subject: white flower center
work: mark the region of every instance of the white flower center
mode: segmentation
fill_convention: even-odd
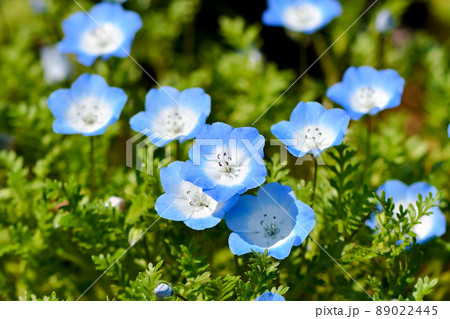
[[[264,214],[263,218],[260,222],[260,224],[263,228],[263,232],[265,232],[264,237],[275,237],[280,233],[280,229],[276,227],[276,217],[275,215],[270,218],[267,214]]]
[[[209,154],[205,156],[208,160],[205,169],[210,177],[216,181],[219,185],[230,185],[228,186],[239,184],[243,182],[250,170],[249,165],[248,165],[251,159],[242,151],[236,148],[233,150],[225,147],[216,150],[217,152],[213,154]]]
[[[198,187],[191,183],[184,181],[183,180],[182,185],[180,200],[178,204],[180,211],[190,216],[190,218],[203,218],[212,215],[215,211],[219,203],[203,192],[202,188]]]
[[[257,227],[251,227],[254,231],[246,233],[246,234],[253,243],[261,247],[265,247],[267,248],[281,245],[286,238],[290,236],[295,226],[295,223],[287,213],[276,204],[263,207],[257,214],[248,221],[251,223],[257,223]]]
[[[170,139],[174,139],[181,136],[185,136],[191,132],[194,128],[196,124],[194,120],[196,117],[194,113],[187,109],[182,109],[178,106],[174,106],[165,109],[155,118],[153,127],[156,132],[167,135]]]
[[[81,46],[82,50],[89,54],[94,55],[102,55],[114,52],[119,48],[122,43],[124,39],[124,35],[121,29],[119,29],[116,25],[109,23],[105,23],[105,24],[89,30],[82,36],[81,42]]]
[[[308,3],[297,5],[289,7],[285,10],[283,19],[285,24],[286,28],[299,32],[306,31],[316,28],[320,26],[322,18],[322,14],[319,8],[315,5]]]
[[[311,125],[302,129],[295,134],[297,141],[297,146],[299,150],[303,152],[307,152],[314,149],[318,149],[322,150],[328,148],[332,143],[337,136],[330,130],[324,127],[318,126],[311,126]]]
[[[389,100],[389,95],[385,92],[381,90],[370,87],[363,87],[358,89],[351,99],[351,103],[354,109],[362,113],[366,113],[370,111],[376,107],[382,109],[385,107]]]
[[[75,129],[83,133],[88,133],[93,132],[103,127],[108,123],[112,116],[112,112],[109,104],[104,103],[103,101],[96,97],[89,97],[79,101],[73,103],[69,108],[67,112],[67,116],[69,124]]]

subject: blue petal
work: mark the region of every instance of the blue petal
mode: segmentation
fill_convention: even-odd
[[[71,89],[72,98],[75,102],[86,97],[93,96],[102,97],[109,87],[104,78],[98,75],[83,74],[72,84]]]
[[[422,195],[423,199],[427,198],[430,192],[431,194],[432,192],[433,197],[437,194],[438,190],[434,187],[424,182],[418,182],[409,186],[408,190],[407,191],[407,196],[410,200],[414,202],[418,201],[418,194]]]
[[[184,162],[176,161],[166,166],[168,167],[163,167],[160,171],[160,176],[161,184],[165,192],[171,195],[177,195],[179,192],[179,186],[183,179],[181,177],[181,171],[185,164]]]
[[[203,89],[199,88],[190,88],[192,89],[187,89],[180,93],[179,98],[179,102],[182,107],[193,111],[197,114],[204,114],[208,117],[211,111],[211,97],[205,93]]]
[[[258,230],[258,223],[252,221],[251,217],[255,212],[260,210],[259,202],[255,196],[248,195],[244,195],[239,198],[237,202],[231,210],[226,214],[225,219],[228,228],[234,232],[250,232]]]
[[[279,183],[273,183],[263,185],[258,191],[257,196],[257,200],[260,206],[264,211],[269,212],[272,210],[276,210],[283,209],[286,213],[289,211],[290,207],[297,199],[296,199],[292,189],[290,186],[285,186]]]
[[[385,191],[386,200],[387,199],[392,196],[394,203],[397,202],[405,200],[408,196],[408,186],[402,182],[397,180],[390,180],[386,182],[377,190],[377,194],[380,196],[383,190],[384,191]]]
[[[260,144],[263,145],[258,148],[258,152],[262,159],[264,156],[264,145],[263,141],[265,140],[264,136],[260,135],[258,129],[251,127],[244,127],[240,128],[234,128],[229,135],[229,139],[233,139],[236,140],[236,147],[249,151],[250,149],[246,146],[249,144],[244,144],[243,141],[250,144],[250,148],[254,148]]]
[[[432,227],[426,235],[421,237],[417,234],[416,240],[418,244],[423,244],[435,237],[439,237],[443,235],[446,231],[446,217],[438,207],[433,207],[433,208],[429,210],[433,213],[429,216],[431,219]]]
[[[284,297],[276,293],[266,292],[264,293],[255,299],[255,301],[285,301]]]
[[[289,216],[296,216],[296,225],[294,229],[297,236],[296,242],[293,244],[298,245],[302,243],[313,229],[315,225],[315,214],[312,208],[302,202],[298,200],[293,203],[289,209]]]
[[[203,230],[207,228],[211,228],[215,226],[220,223],[221,220],[223,219],[224,213],[220,212],[220,214],[218,214],[214,213],[213,215],[203,218],[192,218],[192,217],[184,221],[185,225],[195,230]]]
[[[289,6],[291,1],[283,0],[268,0],[268,7],[264,12],[262,18],[262,20],[265,25],[272,26],[280,26],[280,27],[284,25],[283,16],[285,10],[287,6]]]
[[[111,87],[107,89],[106,93],[103,98],[103,101],[110,105],[110,106],[113,111],[113,117],[117,120],[119,117],[126,103],[128,98],[126,94],[122,89],[113,87]]]
[[[216,186],[216,182],[210,178],[210,177],[201,165],[195,165],[192,161],[187,161],[185,167],[182,168],[181,175],[184,180],[189,182],[205,190],[210,189]]]
[[[326,109],[319,103],[315,102],[311,102],[303,103],[305,102],[300,102],[293,111],[290,118],[291,123],[299,129],[307,125],[314,125],[318,123],[318,121]]]
[[[348,126],[350,121],[350,117],[348,116],[346,112],[340,109],[332,109],[326,111],[322,116],[320,120],[320,124],[321,124],[333,131],[336,137],[330,146],[335,146],[341,144],[347,132]]]
[[[153,125],[151,120],[152,116],[149,112],[140,112],[132,117],[130,120],[130,127],[135,131],[147,135],[150,141],[155,145],[159,147],[163,147],[164,146],[173,140],[168,136],[162,133],[153,130]]]
[[[169,107],[177,106],[177,100],[180,93],[177,89],[170,87],[163,87],[159,89],[152,89],[147,93],[146,98],[146,111],[156,115],[161,111]]]
[[[177,198],[169,194],[164,194],[157,198],[155,205],[155,210],[157,211],[158,215],[166,219],[177,221],[186,221],[189,217],[180,210],[177,205]]]
[[[71,94],[69,89],[61,89],[56,91],[51,94],[48,100],[48,105],[53,115],[56,119],[65,119],[67,111],[72,102]]]

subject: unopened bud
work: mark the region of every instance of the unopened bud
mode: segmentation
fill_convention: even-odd
[[[173,289],[168,285],[163,283],[163,284],[158,285],[154,290],[154,292],[157,298],[161,300],[171,297],[173,294]]]

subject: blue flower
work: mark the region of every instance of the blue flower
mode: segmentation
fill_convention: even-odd
[[[263,136],[259,134],[257,129],[248,127],[240,128],[235,128],[223,123],[218,122],[211,125],[204,125],[198,133],[195,143],[189,152],[189,156],[192,162],[182,170],[182,177],[186,180],[202,188],[206,193],[217,201],[226,201],[237,194],[241,194],[264,183],[267,172],[266,167],[263,161],[264,156],[263,151],[265,140]]]
[[[321,104],[314,102],[307,102],[309,103],[300,102],[291,114],[290,121],[282,121],[272,126],[271,131],[278,139],[284,143],[291,154],[297,157],[301,157],[308,153],[314,154],[316,157],[327,148],[341,144],[346,134],[350,119],[348,115],[341,109],[336,109],[326,110]]]
[[[418,182],[409,186],[398,180],[389,180],[376,191],[379,196],[384,191],[387,199],[391,196],[396,209],[394,211],[396,214],[400,212],[400,205],[405,210],[411,205],[417,209],[416,202],[418,199],[419,193],[424,198],[428,197],[428,194],[436,195],[438,189],[424,182]],[[420,224],[413,226],[412,231],[417,235],[416,239],[419,244],[424,243],[434,237],[438,237],[444,234],[446,230],[446,220],[444,215],[438,207],[434,207],[430,209],[433,214],[424,216],[419,220]],[[373,229],[376,226],[375,213],[370,220],[366,224]],[[380,204],[377,209],[381,209]]]
[[[171,87],[163,87],[160,89],[151,89],[146,96],[146,110],[137,114],[130,119],[130,125],[133,130],[148,135],[151,142],[157,146],[161,147],[174,140],[178,140],[182,143],[195,137],[200,129],[204,124],[211,111],[211,98],[200,88],[192,88],[180,92],[176,89]]]
[[[37,14],[42,14],[46,12],[47,10],[47,6],[45,2],[45,0],[29,0],[29,3],[31,7],[33,12]]]
[[[449,123],[448,130],[448,136],[450,139],[450,125]]]
[[[67,80],[73,71],[73,67],[70,61],[66,55],[59,52],[56,46],[45,46],[40,51],[41,59],[41,63],[44,73],[44,78],[47,83],[52,84],[60,82]]]
[[[292,247],[300,245],[312,230],[315,224],[315,214],[311,207],[296,199],[291,187],[282,185],[278,183],[271,183],[263,186],[258,190],[257,196],[247,195],[241,196],[236,205],[226,214],[225,219],[227,225],[233,232],[229,238],[229,245],[232,253],[236,255],[240,255],[248,253],[252,250],[258,252],[264,252],[267,248],[268,254],[277,259],[284,259],[289,255]]]
[[[353,120],[358,120],[366,114],[374,115],[383,110],[398,106],[401,102],[405,81],[395,70],[384,70],[378,71],[371,67],[364,66],[359,68],[351,67],[346,71],[342,82],[335,85],[328,90],[327,95],[331,100],[341,105]]]
[[[78,12],[72,15],[62,23],[65,37],[58,45],[58,49],[64,53],[73,53],[77,55],[79,62],[87,66],[92,65],[97,58],[101,57],[106,60],[113,56],[123,58],[128,56],[135,34],[142,26],[142,21],[139,15],[134,12],[124,10],[120,4],[106,3],[101,3],[96,5],[90,10],[89,14],[82,12]]]
[[[183,180],[180,174],[183,167],[187,165],[186,163],[177,161],[172,163],[166,167],[162,168],[160,174],[162,186],[166,193],[160,196],[157,200],[155,205],[155,209],[160,216],[169,220],[182,221],[189,227],[196,230],[201,230],[216,226],[223,218],[226,212],[237,202],[239,195],[234,196],[226,202],[218,202],[205,193],[201,188]]]
[[[263,14],[263,24],[270,26],[281,26],[295,32],[299,32],[307,34],[311,34],[324,27],[329,24],[332,20],[341,15],[342,11],[342,7],[338,0],[268,0],[268,8]]]
[[[163,300],[163,299],[171,297],[173,294],[173,289],[169,285],[162,283],[164,284],[160,284],[154,289],[154,293],[158,299]]]
[[[267,291],[255,299],[255,301],[285,301],[285,298],[282,296],[276,293],[272,293],[268,291]]]
[[[66,134],[81,134],[85,136],[91,136],[103,134],[108,126],[116,122],[127,100],[127,96],[123,90],[118,88],[110,87],[102,77],[98,75],[83,74],[73,83],[70,89],[61,89],[52,93],[48,100],[49,107],[55,118],[53,125],[53,129],[55,133]]]
[[[378,32],[382,33],[386,33],[390,31],[395,28],[396,23],[394,18],[392,14],[389,10],[385,9],[384,8],[377,16],[375,22],[375,27]]]

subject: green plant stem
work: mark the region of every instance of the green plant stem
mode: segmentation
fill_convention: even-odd
[[[386,35],[380,33],[378,41],[377,65],[379,69],[383,69],[385,64],[385,60],[386,42]]]
[[[369,169],[371,164],[371,144],[373,127],[372,116],[368,115],[367,120],[367,126],[366,145],[366,161],[364,170],[363,181],[365,178],[367,173],[368,174],[369,173]]]
[[[313,186],[313,190],[311,200],[311,207],[315,206],[314,205],[316,189],[317,184],[318,168],[318,163],[315,157],[314,158],[314,169]]]
[[[90,140],[90,174],[89,179],[90,177],[90,183],[91,191],[93,191],[95,187],[95,139],[94,141],[95,137],[91,135]]]
[[[183,300],[184,301],[190,301],[188,299],[184,297],[177,293],[175,293],[175,296]]]
[[[322,34],[316,33],[312,38],[315,50],[318,57],[320,57],[319,62],[324,73],[327,85],[330,86],[338,82],[339,78],[339,72],[336,66],[337,66],[332,55],[331,54],[331,50],[327,51],[328,49],[328,45],[326,40]]]
[[[236,269],[236,273],[237,275],[241,275],[241,273],[239,263],[238,256],[236,255],[234,255],[234,261]]]

